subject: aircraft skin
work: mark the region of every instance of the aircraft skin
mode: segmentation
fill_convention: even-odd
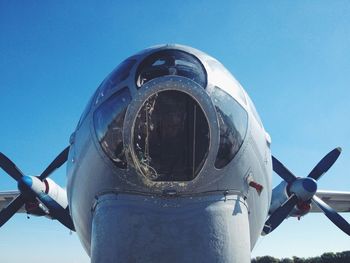
[[[93,263],[119,262],[250,262],[250,253],[263,231],[267,217],[277,211],[289,197],[288,184],[282,182],[272,196],[271,178],[273,169],[270,148],[271,140],[264,128],[249,97],[239,83],[217,60],[198,50],[180,45],[161,45],[144,50],[126,59],[103,81],[91,99],[70,139],[69,155],[67,149],[67,203],[60,201],[67,214],[52,213],[57,210],[48,203],[46,215],[58,219],[76,232]],[[342,193],[340,200],[342,211],[350,211],[349,193]],[[288,212],[285,216],[300,216],[310,212],[293,205],[293,210]],[[35,193],[46,191],[50,194],[48,189],[42,187],[35,192],[29,183],[26,188]],[[305,185],[304,181],[298,180],[291,188],[298,192],[298,185]],[[339,194],[323,191],[323,195],[331,199]],[[74,227],[66,218],[70,214]],[[276,224],[273,219],[271,225],[273,230]]]
[[[271,195],[271,155],[265,131],[253,115],[246,94],[240,85],[217,60],[195,49],[177,45],[165,45],[148,49],[129,58],[135,61],[127,78],[116,86],[100,99],[100,95],[113,77],[113,73],[104,81],[94,96],[88,112],[73,135],[67,168],[68,180],[67,190],[70,209],[75,228],[92,262],[138,262],[250,262],[250,252],[261,233],[269,207]],[[165,90],[174,90],[188,94],[198,102],[206,117],[210,133],[209,148],[204,165],[193,181],[161,181],[155,182],[146,177],[135,164],[133,149],[133,122],[145,100],[154,94]],[[101,147],[95,131],[93,114],[114,92],[128,86],[131,98],[126,114],[122,133],[128,166],[125,170],[117,168]],[[207,77],[207,86],[203,87],[188,78],[174,75],[159,77],[148,82],[139,89],[135,83],[137,68],[147,57],[164,50],[172,50],[184,52],[196,56],[205,69]],[[223,103],[236,103],[246,117],[243,142],[232,161],[219,170],[214,165],[217,156],[220,140],[219,127],[215,107],[221,107]],[[260,195],[248,185],[248,175],[264,187]],[[229,100],[221,95],[213,95],[219,87]],[[224,111],[231,105],[224,105]]]

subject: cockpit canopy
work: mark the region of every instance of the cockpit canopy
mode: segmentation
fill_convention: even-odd
[[[170,49],[171,50],[162,50],[155,53],[149,56],[139,65],[136,76],[136,82],[138,89],[147,82],[158,77],[169,75],[173,75],[182,76],[192,80],[197,83],[201,86],[205,88],[207,83],[206,74],[205,70],[203,66],[197,58],[192,55],[188,53],[183,51]]]

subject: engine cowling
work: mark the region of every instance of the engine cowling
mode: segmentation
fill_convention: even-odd
[[[313,182],[309,182],[309,179],[305,180],[305,178],[300,178],[295,181],[291,186],[287,182],[283,181],[273,189],[272,193],[271,206],[270,204],[269,214],[271,214],[277,209],[285,202],[286,202],[292,193],[296,194],[301,201],[293,208],[289,215],[291,217],[300,217],[306,215],[310,210],[312,206],[310,201],[308,201],[316,191]]]
[[[19,188],[26,193],[27,192],[25,188],[28,187],[38,196],[43,196],[41,197],[47,196],[51,199],[58,203],[61,207],[65,209],[68,205],[66,191],[57,184],[51,179],[47,178],[42,181],[34,176],[24,176],[23,182],[19,183]],[[47,208],[36,199],[31,200],[33,201],[26,202],[25,207],[27,213],[39,216],[47,215],[50,216],[48,207]]]
[[[272,195],[270,207],[269,212],[269,214],[271,214],[277,209],[287,200],[289,196],[287,190],[287,188],[288,184],[284,181],[283,181],[275,187],[272,191]]]
[[[67,196],[66,191],[52,180],[49,178],[47,178],[42,181],[41,181],[36,177],[31,177],[33,181],[32,188],[32,190],[39,194],[46,194],[54,200],[61,206],[64,208],[68,207]]]
[[[68,205],[67,196],[66,191],[52,180],[49,178],[48,178],[44,180],[44,183],[47,182],[48,191],[48,195],[60,205],[64,208],[66,208]]]

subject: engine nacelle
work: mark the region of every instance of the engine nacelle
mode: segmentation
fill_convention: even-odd
[[[65,208],[68,206],[67,195],[66,191],[52,180],[49,178],[48,178],[44,180],[45,185],[47,188],[47,190],[46,191],[49,196],[58,203],[61,207]]]
[[[19,188],[23,194],[31,197],[30,200],[25,203],[25,209],[27,213],[32,215],[39,216],[50,216],[50,207],[47,207],[38,200],[35,196],[39,197],[40,200],[44,199],[47,200],[52,200],[59,205],[64,209],[66,209],[68,205],[66,191],[63,189],[52,180],[48,178],[42,181],[38,178],[34,176],[24,176],[19,184]]]
[[[26,176],[23,180],[24,184],[32,191],[38,196],[40,196],[43,198],[49,197],[49,199],[53,200],[63,208],[65,209],[68,205],[67,196],[66,191],[58,185],[52,180],[48,178],[47,178],[42,181],[38,178],[34,176]],[[28,203],[28,210],[26,206],[27,211],[32,214],[37,214],[33,211],[35,211],[35,206],[39,206],[40,209],[43,209],[35,202],[31,203]],[[23,182],[19,187],[20,189],[23,188]]]
[[[283,204],[289,197],[287,190],[287,188],[288,184],[284,181],[283,181],[273,189],[272,192],[271,204],[270,205],[269,214],[271,214]]]

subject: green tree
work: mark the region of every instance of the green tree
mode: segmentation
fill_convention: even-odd
[[[294,263],[292,259],[288,258],[283,258],[278,262],[281,263]]]
[[[252,259],[251,263],[349,263],[350,261],[350,251],[343,251],[345,252],[333,253],[325,253],[323,254],[319,257],[311,257],[306,259],[295,256],[291,259],[289,258],[283,258],[280,260],[270,256],[258,257],[256,259]]]
[[[296,263],[304,263],[305,262],[304,258],[300,258],[295,256],[293,256],[293,262]]]
[[[345,252],[340,252],[336,254],[340,256],[339,257],[342,261],[340,262],[350,262],[350,251],[343,251]]]
[[[264,256],[262,257],[258,257],[254,260],[257,260],[254,262],[259,263],[279,263],[279,259],[269,256]]]

